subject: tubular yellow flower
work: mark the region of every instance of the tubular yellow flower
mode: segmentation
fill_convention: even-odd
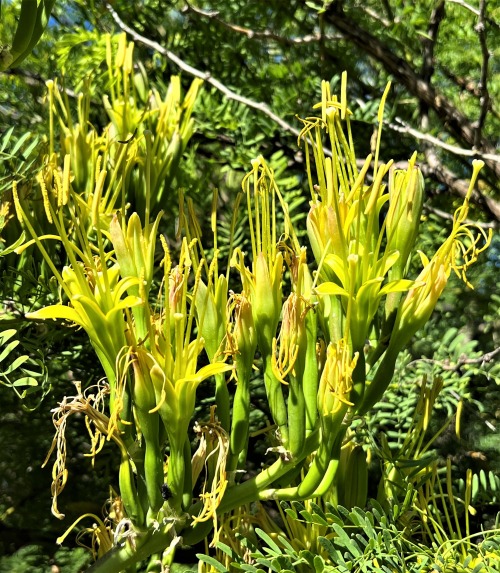
[[[467,196],[462,206],[455,212],[453,225],[450,235],[439,248],[430,261],[422,252],[420,256],[424,267],[415,282],[415,286],[409,291],[406,297],[399,306],[393,331],[390,342],[390,347],[400,349],[406,345],[417,330],[421,328],[428,320],[436,304],[446,285],[452,270],[471,288],[466,276],[466,271],[477,259],[478,255],[488,247],[491,241],[492,233],[491,228],[488,233],[479,227],[465,222],[469,207],[469,199],[479,172],[484,164],[482,161],[473,160],[473,172]]]
[[[325,365],[320,380],[318,395],[318,408],[322,416],[323,420],[328,420],[328,429],[332,426],[339,424],[342,420],[349,407],[353,405],[350,401],[350,395],[352,388],[352,375],[358,360],[358,352],[352,356],[349,347],[343,338],[335,343],[330,343],[327,348]]]
[[[399,279],[404,276],[406,267],[418,233],[424,194],[424,181],[420,170],[416,165],[416,152],[410,159],[407,170],[391,170],[389,181],[389,205],[386,220],[388,243],[387,251],[399,251],[399,257],[390,271],[389,276],[393,279]]]
[[[327,342],[337,342],[341,337],[351,344],[353,351],[360,352],[359,391],[362,392],[364,370],[361,366],[363,348],[370,333],[382,297],[409,289],[412,283],[401,279],[402,275],[395,274],[392,281],[389,273],[402,257],[394,241],[384,248],[385,223],[380,224],[382,207],[389,201],[394,201],[394,206],[389,207],[392,237],[401,243],[411,244],[404,231],[414,238],[419,217],[416,197],[421,190],[414,182],[419,179],[414,169],[415,156],[410,163],[408,175],[393,177],[393,184],[389,192],[384,181],[392,163],[378,164],[378,141],[374,159],[370,154],[358,172],[350,128],[349,118],[351,114],[346,101],[345,76],[343,76],[342,102],[330,94],[328,85],[323,83],[322,117],[306,119],[300,137],[305,142],[309,183],[312,196],[311,207],[307,221],[308,235],[318,267],[315,292],[320,295],[321,318]],[[322,142],[322,128],[329,134],[332,158],[326,157]],[[313,183],[309,153],[310,148],[313,152],[317,184]],[[368,185],[365,178],[373,162],[373,183]],[[379,111],[379,121],[382,121],[385,93]],[[414,204],[412,208],[404,203],[411,196]],[[408,223],[413,220],[417,223],[408,229]],[[406,251],[403,268],[408,256]]]

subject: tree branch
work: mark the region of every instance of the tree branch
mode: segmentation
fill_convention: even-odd
[[[476,135],[476,140],[478,143],[481,139],[482,130],[485,123],[486,117],[489,107],[489,102],[490,98],[487,84],[488,76],[488,65],[490,54],[487,45],[485,22],[486,4],[486,0],[480,0],[480,11],[477,25],[475,29],[478,34],[481,47],[482,56],[481,75],[478,86],[480,93],[480,114],[477,122]]]
[[[460,197],[465,198],[469,188],[469,181],[460,178],[448,168],[444,166],[438,158],[433,148],[429,147],[426,152],[426,163],[419,165],[424,176],[434,178],[449,188]],[[490,214],[496,221],[500,221],[500,203],[489,197],[484,195],[477,189],[471,194],[471,199],[474,203],[478,204]]]
[[[455,74],[450,70],[441,65],[438,64],[438,69],[445,77],[451,81],[462,90],[463,90],[477,98],[481,98],[481,94],[480,90],[474,81],[461,77]],[[500,118],[498,111],[494,108],[493,103],[490,97],[488,109],[496,118]]]
[[[325,14],[333,26],[362,50],[382,64],[386,71],[394,76],[412,94],[429,105],[457,138],[472,147],[476,145],[476,129],[467,118],[445,97],[436,91],[434,87],[425,82],[405,60],[393,53],[389,47],[341,11],[336,2]],[[482,135],[478,146],[482,154],[495,155],[495,146]],[[489,159],[485,161],[496,177],[500,179],[500,164]]]
[[[398,123],[385,123],[389,128],[395,131],[411,135],[417,139],[428,142],[449,152],[459,156],[476,158],[480,158],[486,161],[500,163],[500,154],[484,154],[475,149],[469,150],[454,145],[448,144],[441,140],[429,134],[424,133],[413,128],[406,123],[400,118],[396,117],[394,121]]]
[[[479,10],[462,0],[446,0],[450,3],[453,3],[465,8],[477,16],[480,16],[480,10]],[[486,18],[486,22],[496,28],[500,30],[500,23],[499,23],[491,18]]]
[[[222,26],[232,31],[245,35],[250,39],[262,39],[275,41],[282,44],[289,45],[294,45],[307,44],[317,42],[324,40],[333,41],[343,39],[342,35],[328,35],[323,38],[320,31],[300,37],[296,37],[290,38],[277,34],[270,30],[257,31],[241,26],[227,22],[221,19],[218,11],[209,11],[200,9],[185,1],[186,6],[185,10],[205,18],[213,20]]]
[[[106,7],[117,24],[119,28],[126,32],[136,41],[145,45],[161,54],[175,64],[178,68],[192,76],[203,80],[225,95],[226,98],[241,103],[246,106],[257,110],[267,116],[284,130],[298,137],[300,131],[284,120],[270,109],[264,102],[255,102],[255,101],[240,95],[230,89],[217,79],[211,76],[210,72],[204,72],[190,65],[175,54],[158,43],[143,36],[122,21],[117,13],[110,4],[106,2]]]

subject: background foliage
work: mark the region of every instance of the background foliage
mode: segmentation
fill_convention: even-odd
[[[500,74],[500,9],[494,2],[422,1],[416,4],[402,0],[310,2],[301,1],[213,2],[157,1],[105,2],[57,1],[47,31],[29,59],[0,75],[0,192],[6,201],[14,178],[21,180],[30,174],[47,145],[46,80],[58,77],[73,107],[88,75],[93,79],[89,122],[98,128],[107,122],[101,102],[106,79],[104,34],[129,26],[150,85],[164,91],[172,75],[180,73],[185,91],[191,83],[193,70],[206,80],[194,112],[196,129],[184,156],[176,183],[162,207],[175,217],[178,187],[193,199],[200,214],[208,210],[214,188],[220,192],[219,216],[229,230],[232,204],[252,158],[262,153],[277,171],[277,179],[299,221],[307,214],[303,154],[297,147],[294,130],[301,128],[294,115],[306,116],[319,97],[320,79],[328,79],[337,92],[342,71],[349,71],[349,99],[354,102],[356,148],[369,154],[379,101],[388,79],[394,80],[388,104],[384,157],[405,162],[416,148],[426,179],[426,199],[421,250],[430,251],[443,238],[470,172],[471,148],[486,162],[470,216],[496,230],[500,219],[500,157],[498,153]],[[20,266],[11,256],[0,259],[2,351],[15,340],[23,341],[2,355],[0,438],[6,447],[0,461],[0,564],[0,570],[47,571],[52,564],[66,572],[81,569],[80,554],[72,553],[70,565],[64,550],[57,551],[53,541],[83,509],[63,500],[68,516],[61,524],[50,517],[50,472],[39,470],[53,435],[48,411],[64,395],[71,380],[96,381],[102,374],[91,361],[81,333],[36,328],[23,319],[24,313],[57,298],[56,287],[39,274],[35,254],[28,255]],[[442,460],[451,454],[458,481],[468,468],[485,475],[500,468],[500,395],[498,384],[500,240],[496,234],[492,247],[473,271],[474,292],[450,288],[424,333],[417,337],[400,364],[399,374],[387,399],[369,421],[363,438],[367,444],[380,443],[370,428],[382,427],[391,448],[396,451],[408,429],[422,374],[432,382],[441,376],[444,388],[436,407],[441,419],[452,418],[460,401],[464,401],[460,439],[451,431],[444,432],[435,445]],[[78,477],[72,497],[97,514],[107,498],[102,486],[115,460],[110,453],[93,472],[83,454],[88,448],[77,425],[67,442],[72,444],[70,472]],[[19,234],[15,222],[1,204],[0,225],[3,246],[11,245]],[[0,42],[8,44],[19,2],[2,7]],[[492,521],[500,506],[498,492],[488,491],[476,498],[480,510]],[[37,383],[11,387],[20,378],[9,377],[9,366],[25,355],[25,374]],[[6,341],[5,332],[15,327],[18,334]],[[105,494],[96,500],[95,491]]]

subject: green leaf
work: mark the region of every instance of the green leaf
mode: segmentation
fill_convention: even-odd
[[[11,245],[7,247],[0,251],[0,256],[4,256],[16,251],[19,248],[26,242],[26,238],[24,230],[18,239]]]
[[[8,366],[6,370],[3,371],[3,374],[6,376],[12,373],[13,372],[23,364],[27,361],[29,360],[29,356],[25,355],[22,355],[17,358]]]
[[[17,347],[20,343],[20,341],[18,340],[14,340],[7,345],[0,354],[0,362],[1,362],[9,355],[11,351]]]
[[[268,547],[274,551],[276,555],[281,555],[282,553],[280,548],[279,547],[269,535],[261,529],[260,528],[256,528],[255,532],[267,545]]]
[[[29,377],[24,377],[17,380],[12,384],[14,387],[18,387],[27,386],[34,387],[38,386],[38,381],[33,378],[28,376]]]
[[[362,553],[359,548],[355,541],[351,539],[344,529],[336,524],[333,524],[333,528],[337,534],[336,542],[338,542],[342,545],[355,557],[361,557]]]
[[[325,570],[325,565],[324,561],[321,556],[317,555],[315,556],[314,557],[314,568],[316,572],[317,573],[321,573]]]
[[[215,569],[221,573],[229,573],[229,572],[224,566],[211,556],[207,556],[202,554],[196,554],[196,557],[201,561],[208,564],[213,566]]]
[[[334,546],[332,542],[327,538],[319,535],[318,540],[319,544],[327,551],[328,555],[333,562],[337,562],[338,555],[338,551]]]

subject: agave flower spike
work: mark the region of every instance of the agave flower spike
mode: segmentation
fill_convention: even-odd
[[[491,229],[487,232],[483,229],[466,221],[469,208],[469,199],[479,172],[485,162],[478,160],[472,161],[473,171],[468,191],[463,203],[455,212],[453,225],[450,234],[439,248],[431,259],[420,251],[423,268],[406,296],[399,304],[387,350],[372,380],[368,385],[360,410],[362,414],[379,400],[386,388],[393,374],[397,355],[419,329],[423,327],[429,319],[447,283],[452,270],[472,289],[465,272],[477,259],[479,254],[489,246],[492,236]]]
[[[141,297],[144,301],[148,301],[153,278],[155,247],[159,225],[162,213],[158,215],[154,223],[146,225],[143,230],[138,213],[133,213],[126,224],[116,213],[112,218],[109,231],[110,238],[114,248],[114,252],[120,269],[120,274],[125,278],[135,279],[128,291],[131,296]],[[152,333],[151,328],[151,322],[148,303],[136,306],[132,310],[135,320],[134,327],[138,338],[149,347]]]
[[[416,286],[410,290],[398,309],[396,320],[390,342],[390,346],[398,348],[408,343],[413,334],[427,322],[436,304],[446,285],[452,270],[468,287],[473,288],[466,275],[467,270],[477,259],[479,254],[489,247],[492,236],[491,228],[488,233],[476,225],[465,222],[469,208],[469,200],[473,190],[475,182],[484,162],[479,160],[473,160],[473,172],[467,194],[463,204],[455,211],[453,226],[449,236],[430,260],[421,251],[420,255],[424,267],[416,280]]]
[[[315,299],[312,293],[312,281],[306,260],[306,249],[302,248],[297,254],[291,250],[285,251],[285,258],[290,269],[293,290],[283,305],[280,332],[273,340],[272,368],[276,379],[289,386],[288,391],[287,409],[288,413],[289,450],[293,457],[299,455],[304,445],[306,437],[314,428],[316,420],[316,401],[318,381],[318,370],[316,358],[316,316],[314,311]]]
[[[242,186],[247,196],[249,222],[252,245],[252,270],[245,267],[243,254],[239,248],[234,250],[231,265],[239,270],[244,291],[250,299],[258,348],[262,355],[266,390],[272,414],[279,431],[279,437],[286,449],[288,441],[288,432],[286,407],[280,380],[276,377],[272,367],[273,341],[275,337],[282,309],[282,281],[284,269],[283,253],[278,248],[278,235],[276,217],[276,197],[281,200],[272,172],[263,158],[259,157],[252,162],[253,169],[243,180]]]
[[[330,94],[328,83],[323,83],[322,118],[307,118],[300,137],[305,143],[307,158],[312,148],[318,184],[314,185],[311,164],[307,159],[308,177],[312,198],[307,222],[309,238],[318,267],[314,292],[320,296],[320,316],[327,343],[344,339],[359,357],[354,375],[355,382],[352,399],[355,404],[360,402],[364,390],[365,376],[365,364],[364,347],[373,329],[381,299],[390,294],[408,290],[414,283],[396,275],[391,281],[390,270],[402,256],[395,243],[384,246],[385,222],[380,224],[382,210],[391,197],[383,178],[390,172],[392,161],[385,164],[379,162],[379,137],[374,157],[369,154],[359,172],[350,130],[350,111],[347,106],[345,73],[342,78],[342,98],[340,102]],[[322,142],[322,128],[329,134],[332,157],[326,157]],[[379,107],[379,122],[382,123],[387,88]],[[373,164],[373,180],[369,185],[366,180],[369,169]]]
[[[54,207],[40,178],[45,198],[45,208],[59,235],[38,236],[28,215],[21,204],[15,186],[13,194],[17,214],[32,236],[32,240],[19,248],[16,252],[20,252],[32,243],[36,243],[71,305],[62,304],[52,305],[29,314],[29,318],[42,320],[51,319],[67,320],[83,327],[86,331],[98,355],[110,384],[113,398],[116,381],[115,365],[116,359],[126,342],[125,333],[126,325],[123,310],[141,305],[143,301],[139,296],[126,293],[138,283],[137,277],[128,277],[120,278],[120,270],[117,264],[110,264],[111,254],[104,251],[102,234],[98,231],[99,245],[96,252],[91,246],[78,217],[78,208],[68,210],[73,223],[77,240],[75,241],[68,236],[63,215],[64,206],[70,203],[71,191],[58,207],[57,196]],[[48,239],[61,241],[71,264],[64,267],[61,273],[57,268],[42,243]],[[58,186],[56,191],[61,194],[63,189]]]
[[[250,420],[250,382],[257,343],[251,304],[245,293],[238,294],[232,293],[231,298],[228,302],[228,316],[233,318],[228,325],[226,341],[226,352],[232,356],[235,367],[234,376],[236,383],[236,389],[233,401],[230,440],[230,454],[228,466],[230,471],[235,472],[239,461],[244,461],[248,444],[248,440]],[[234,480],[234,473],[230,478]]]
[[[154,410],[158,412],[168,435],[170,447],[170,454],[168,465],[167,482],[173,494],[171,506],[175,511],[181,511],[181,507],[190,507],[192,499],[191,473],[186,471],[191,462],[190,448],[186,448],[189,425],[194,411],[197,387],[205,379],[231,370],[231,365],[218,361],[199,368],[198,364],[199,356],[204,349],[205,343],[200,331],[195,329],[197,291],[199,287],[203,265],[199,265],[192,288],[188,288],[192,270],[191,246],[184,239],[178,265],[171,269],[170,257],[165,241],[161,240],[165,252],[164,265],[165,270],[163,308],[152,326],[153,331],[151,349],[144,356],[146,366],[144,370],[151,376],[155,394],[156,405]]]

